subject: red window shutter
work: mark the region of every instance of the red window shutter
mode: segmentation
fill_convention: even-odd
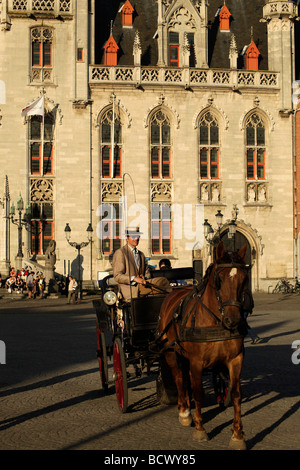
[[[107,178],[111,177],[110,176],[111,170],[111,150],[110,146],[105,146],[102,151],[102,177]]]
[[[105,65],[117,65],[117,52],[119,48],[116,43],[112,35],[111,35],[104,47],[105,53]]]
[[[122,150],[120,147],[116,146],[114,149],[114,172],[113,177],[117,178],[121,178],[122,170],[121,172],[122,154]]]
[[[45,175],[48,174],[53,174],[53,148],[51,143],[45,143],[44,146],[44,152],[43,159],[44,157],[43,166],[43,172]]]
[[[40,143],[36,143],[36,142],[31,144],[31,174],[41,174],[41,147]]]
[[[122,9],[122,25],[126,27],[131,27],[133,22],[132,16],[134,11],[134,9],[131,4],[129,0],[126,0],[126,1]]]
[[[34,41],[32,44],[32,66],[40,66],[42,65],[41,56],[41,43],[38,41]]]
[[[151,164],[151,174],[152,178],[159,178],[160,176],[160,170],[159,172],[160,166],[160,153],[159,148],[155,147],[153,149],[152,147]]]
[[[52,67],[52,45],[49,41],[43,43],[43,66],[48,67]]]
[[[260,53],[257,47],[254,42],[253,40],[246,51],[246,66],[247,70],[258,70],[258,60]]]
[[[230,18],[231,14],[226,5],[224,3],[224,5],[220,11],[219,13],[220,27],[220,31],[229,31],[230,29]]]

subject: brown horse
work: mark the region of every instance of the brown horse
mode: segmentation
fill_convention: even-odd
[[[227,253],[221,241],[216,249],[216,259],[206,276],[206,282],[202,289],[188,287],[175,290],[167,296],[162,305],[158,326],[158,332],[164,346],[163,353],[165,360],[171,369],[178,393],[179,422],[186,426],[192,423],[190,411],[190,399],[185,386],[185,377],[189,376],[195,404],[194,425],[195,423],[194,440],[209,440],[203,426],[201,410],[203,390],[202,385],[202,374],[204,369],[220,365],[225,365],[229,371],[231,388],[231,398],[234,409],[233,431],[230,443],[230,449],[246,449],[241,419],[241,394],[240,377],[244,354],[243,342],[245,331],[242,331],[241,310],[242,293],[248,279],[244,260],[246,249],[246,245],[237,253]]]

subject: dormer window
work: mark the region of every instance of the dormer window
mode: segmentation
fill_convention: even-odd
[[[132,27],[133,21],[133,15],[134,9],[131,4],[129,0],[126,0],[126,1],[122,8],[121,7],[122,15],[122,23],[123,27]]]
[[[105,53],[105,65],[117,65],[117,52],[119,48],[111,33],[111,35],[104,47]]]
[[[231,14],[229,10],[225,4],[224,4],[219,13],[220,27],[220,31],[230,31],[230,18]]]
[[[260,53],[258,49],[253,40],[252,41],[248,47],[246,53],[246,69],[249,70],[258,70],[258,60]]]

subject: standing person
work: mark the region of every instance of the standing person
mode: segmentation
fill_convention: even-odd
[[[170,285],[166,278],[159,278],[149,279],[151,274],[144,253],[137,249],[141,234],[138,227],[135,229],[127,228],[126,233],[126,238],[127,244],[115,252],[112,263],[113,267],[113,272],[114,278],[119,285],[119,289],[123,297],[126,301],[151,292],[151,288],[146,287],[147,284],[153,284],[169,292],[171,291]]]
[[[68,298],[67,303],[70,304],[71,302],[72,297],[73,293],[73,283],[74,285],[73,277],[70,275],[69,274],[68,281]]]
[[[45,280],[43,276],[43,274],[42,273],[39,277],[38,282],[39,296],[41,299],[44,298],[45,284]]]
[[[77,299],[77,294],[78,284],[75,278],[73,278],[70,274],[69,278],[68,291],[68,299],[67,303],[70,304],[72,300],[73,298],[75,303]]]
[[[28,298],[30,299],[32,298],[32,294],[34,294],[35,282],[34,277],[34,273],[35,272],[31,271],[27,278],[26,283],[27,288],[28,292]]]
[[[74,303],[80,303],[80,301],[78,301],[78,283],[76,279],[77,278],[73,278],[73,291],[74,299]]]
[[[252,312],[254,307],[254,302],[252,294],[249,288],[245,288],[243,292],[242,308],[242,312],[248,331],[248,333],[252,340],[252,344],[260,343],[261,339],[256,333],[249,325],[247,321],[247,319],[248,315],[253,313]]]

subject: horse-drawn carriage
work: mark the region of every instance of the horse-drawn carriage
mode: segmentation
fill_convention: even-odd
[[[155,295],[147,295],[142,297],[132,298],[130,302],[126,302],[118,297],[118,285],[111,274],[103,279],[101,284],[102,298],[93,302],[96,315],[97,351],[102,387],[106,392],[109,386],[108,369],[108,357],[112,357],[114,372],[112,377],[120,410],[126,413],[128,406],[128,378],[133,376],[140,377],[145,371],[148,375],[152,370],[159,371],[157,381],[157,391],[159,403],[177,403],[176,387],[167,369],[163,378],[164,370],[162,371],[160,356],[155,336],[161,306],[167,294],[163,289],[155,287]],[[195,273],[193,268],[178,268],[174,269],[152,271],[152,277],[166,277],[175,290],[180,288],[183,282],[192,287],[195,283]],[[163,384],[167,381],[169,385],[167,393]],[[131,374],[127,371],[131,369]]]
[[[153,271],[153,276],[165,276],[170,281],[181,279],[188,280],[188,286],[175,287],[171,293],[161,292],[157,295],[134,298],[128,303],[118,297],[118,286],[111,274],[102,281],[102,298],[93,302],[96,313],[97,353],[102,384],[105,392],[111,384],[108,375],[108,356],[113,357],[113,379],[117,400],[121,411],[126,412],[128,408],[128,377],[140,377],[144,370],[149,374],[153,369],[157,370],[157,397],[159,402],[165,404],[178,404],[180,422],[184,425],[191,425],[190,407],[192,392],[196,407],[194,419],[197,440],[208,439],[202,425],[201,409],[202,397],[202,374],[208,370],[212,372],[218,402],[224,405],[228,405],[228,371],[233,393],[234,418],[233,435],[230,448],[245,448],[240,417],[240,375],[243,358],[243,338],[245,333],[241,331],[241,296],[247,277],[241,252],[234,257],[230,254],[226,253],[222,244],[222,249],[203,282],[197,285],[193,268],[187,268]]]

